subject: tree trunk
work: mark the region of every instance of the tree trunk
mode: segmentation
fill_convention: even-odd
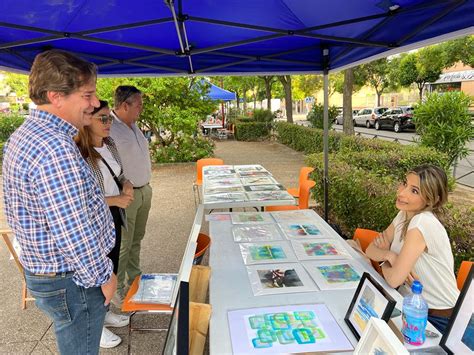
[[[240,99],[238,92],[236,92],[237,107],[238,110],[240,110],[240,102],[239,97]]]
[[[287,118],[287,122],[289,123],[293,123],[292,99],[291,76],[290,75],[287,75],[283,76],[278,76],[278,77],[284,88],[285,94],[285,106]]]
[[[417,83],[418,88],[419,92],[419,100],[420,104],[422,102],[423,88],[424,84],[419,84]]]
[[[354,135],[354,128],[352,116],[352,96],[354,80],[354,75],[352,67],[351,69],[346,69],[344,73],[343,101],[343,133],[350,135]]]
[[[380,105],[381,95],[383,93],[379,92],[376,88],[377,102],[377,106],[380,107],[381,103]]]

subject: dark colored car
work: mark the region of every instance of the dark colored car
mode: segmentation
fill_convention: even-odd
[[[413,121],[413,108],[409,106],[400,106],[388,110],[383,113],[375,122],[375,128],[378,130],[385,128],[393,129],[394,132],[400,132],[407,129],[415,129],[415,125]]]

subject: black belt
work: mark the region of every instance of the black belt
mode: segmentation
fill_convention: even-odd
[[[148,185],[149,183],[146,184],[142,186],[138,187],[135,187],[134,185],[133,189],[137,190],[135,189],[140,189]]]

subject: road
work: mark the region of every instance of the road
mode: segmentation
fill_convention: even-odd
[[[369,128],[359,127],[355,127],[356,134],[359,134],[364,137],[371,138],[375,136],[378,138],[390,141],[398,140],[402,144],[413,144],[418,136],[413,132],[403,132],[397,133],[387,130],[380,130],[378,131],[373,128],[367,129]],[[456,168],[455,174],[457,183],[473,188],[474,188],[474,141],[471,141],[467,144],[470,151],[470,155],[459,162]],[[307,126],[310,122],[303,120],[298,120],[294,123]],[[342,125],[335,124],[331,127],[337,131],[342,131]]]

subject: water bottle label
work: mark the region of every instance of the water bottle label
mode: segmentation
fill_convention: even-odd
[[[404,312],[402,316],[403,324],[402,332],[406,343],[413,345],[422,345],[425,341],[426,337],[425,336],[425,331],[427,323],[427,319],[425,318],[414,317]]]

